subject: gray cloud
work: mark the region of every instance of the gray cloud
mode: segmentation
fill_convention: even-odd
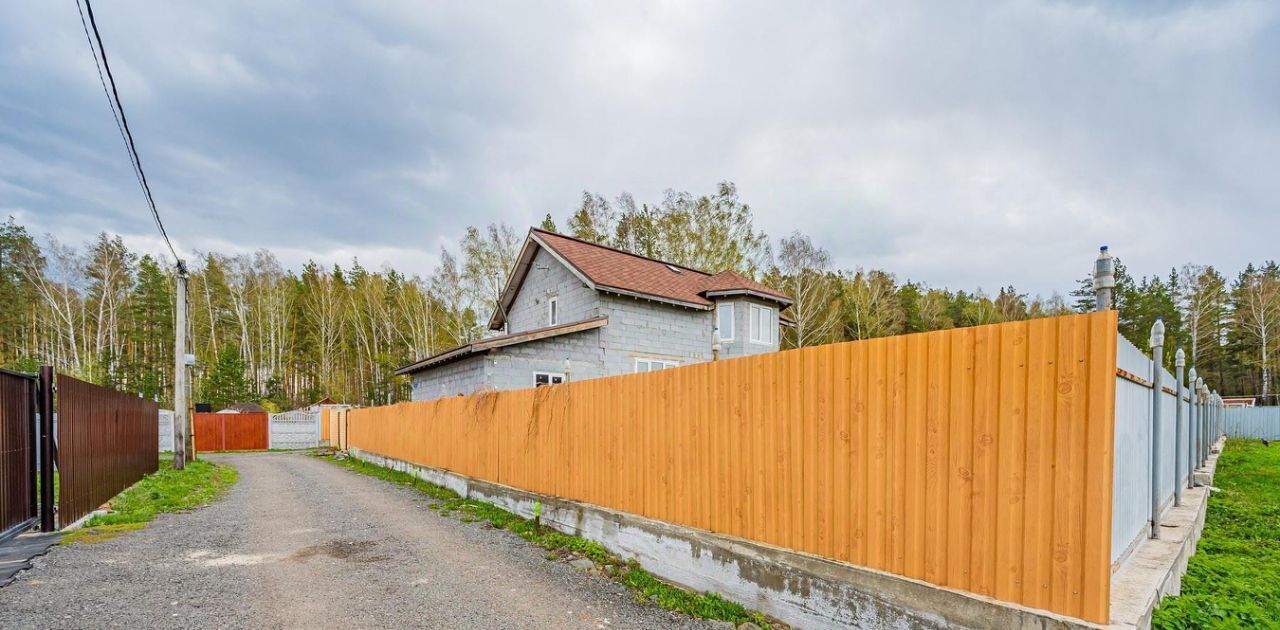
[[[99,21],[158,203],[181,248],[246,251],[268,246],[294,268],[303,261],[387,263],[424,274],[467,224],[504,220],[520,226],[571,210],[583,189],[656,201],[665,187],[708,192],[717,180],[733,179],[769,233],[809,232],[844,266],[884,267],[911,279],[959,287],[1015,285],[1034,292],[1067,291],[1088,267],[1097,243],[1110,243],[1136,273],[1161,273],[1189,258],[1230,268],[1275,255],[1280,141],[1280,7],[1272,3],[846,3],[749,6],[743,2],[634,4],[225,2],[194,5],[118,2],[99,7]],[[72,3],[25,3],[7,8],[0,24],[0,211],[73,243],[103,229],[124,233],[133,245],[158,251],[157,242],[112,122]]]

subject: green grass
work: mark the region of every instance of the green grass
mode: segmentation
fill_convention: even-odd
[[[161,513],[189,510],[215,500],[238,479],[238,473],[231,467],[201,460],[192,461],[181,471],[173,470],[171,460],[161,460],[158,471],[144,478],[109,501],[112,512],[90,518],[83,527],[64,538],[63,542],[98,542],[133,529],[139,529]]]
[[[547,559],[555,560],[571,557],[584,557],[590,559],[602,574],[630,588],[638,601],[654,603],[662,607],[699,618],[728,621],[737,624],[753,622],[762,628],[786,627],[775,621],[771,622],[764,615],[727,600],[714,593],[694,593],[663,582],[646,571],[633,560],[622,560],[594,541],[562,533],[545,526],[537,526],[533,520],[526,519],[488,503],[461,497],[453,491],[407,474],[348,457],[341,459],[319,454],[325,459],[350,470],[397,484],[411,487],[436,500],[430,507],[442,515],[457,518],[465,522],[482,522],[496,528],[512,531],[531,543],[548,550]]]
[[[1153,627],[1163,629],[1231,628],[1280,628],[1280,443],[1265,448],[1259,440],[1231,439],[1219,459],[1214,484],[1222,490],[1210,498],[1203,535],[1182,582],[1182,595],[1165,599],[1153,615]]]

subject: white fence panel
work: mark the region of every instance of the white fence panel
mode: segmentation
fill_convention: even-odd
[[[320,411],[297,410],[277,414],[271,414],[269,420],[269,448],[276,449],[299,449],[314,448],[320,445]]]
[[[158,446],[160,452],[172,452],[174,449],[174,411],[161,409],[159,412],[159,432]]]

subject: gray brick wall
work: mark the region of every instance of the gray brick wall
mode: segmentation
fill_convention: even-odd
[[[565,358],[570,360],[570,380],[594,378],[604,375],[600,335],[604,328],[590,330],[498,349],[413,375],[412,400],[430,400],[446,396],[467,395],[481,388],[504,390],[528,388],[535,385],[534,372],[563,373]]]
[[[600,300],[596,292],[584,285],[572,272],[544,250],[540,248],[534,258],[532,266],[508,313],[508,332],[514,333],[548,326],[548,298],[556,296],[559,323],[568,323],[597,317],[600,313]]]
[[[473,356],[459,361],[414,374],[412,378],[412,387],[411,400],[430,400],[446,396],[454,396],[458,394],[470,394],[485,383],[483,356]]]
[[[780,348],[778,342],[781,337],[781,330],[776,331],[773,343],[767,344],[751,343],[749,335],[749,326],[750,308],[752,304],[769,307],[774,310],[772,318],[776,325],[778,314],[777,305],[767,302],[744,297],[721,300],[725,303],[732,303],[734,307],[734,329],[731,341],[722,341],[721,348],[721,358],[734,358],[776,351]]]
[[[636,358],[652,358],[672,360],[684,365],[710,360],[713,321],[711,312],[684,308],[653,301],[634,298],[601,294],[601,313],[609,317],[609,324],[601,330],[606,375],[628,374],[634,372]]]
[[[520,389],[534,386],[534,372],[564,373],[564,359],[570,360],[570,380],[581,380],[603,376],[603,352],[601,348],[601,333],[609,327],[604,327],[494,350],[487,358],[486,370],[489,384],[499,390]]]

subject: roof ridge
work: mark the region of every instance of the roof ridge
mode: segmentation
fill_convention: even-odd
[[[561,238],[577,242],[586,245],[616,252],[644,260],[661,264],[668,265],[703,275],[709,277],[717,275],[712,273],[699,269],[676,263],[654,258],[616,247],[592,242],[580,238],[549,231],[536,227],[532,227],[529,231]]]

